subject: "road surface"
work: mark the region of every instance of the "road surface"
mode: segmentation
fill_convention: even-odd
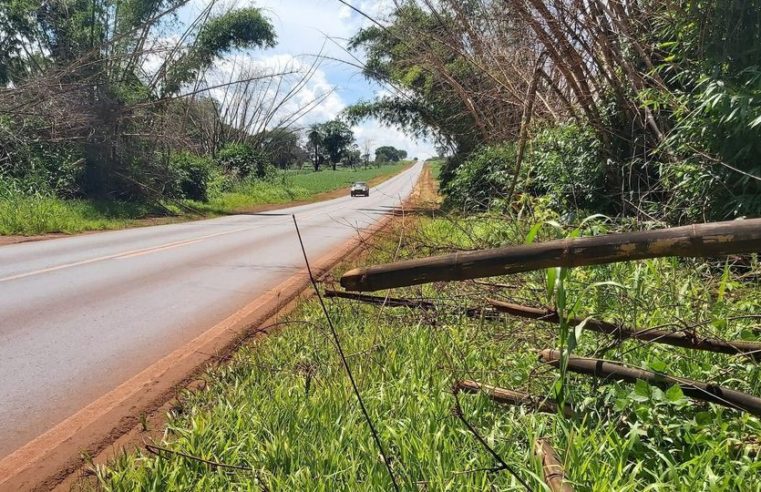
[[[421,172],[423,163],[417,163],[410,169],[372,189],[369,198],[343,198],[275,211],[264,215],[239,215],[195,222],[124,230],[0,247],[0,457],[5,456],[224,319],[303,268],[304,262],[290,214],[296,214],[309,257],[315,259],[328,255],[357,236],[357,230],[369,227],[410,194]]]

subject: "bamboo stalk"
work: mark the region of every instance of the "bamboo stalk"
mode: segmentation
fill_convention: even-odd
[[[341,277],[341,285],[348,291],[373,291],[443,281],[457,281],[518,273],[553,267],[575,267],[672,256],[689,257],[707,257],[746,253],[761,252],[761,219],[751,219],[689,226],[657,230],[553,241],[541,244],[516,246],[418,259],[352,270]]]
[[[641,380],[645,381],[664,390],[673,385],[679,385],[685,395],[695,399],[706,401],[734,409],[744,411],[761,418],[761,398],[745,393],[716,385],[641,369],[627,367],[620,364],[599,359],[588,358],[570,357],[568,361],[568,369],[574,372],[604,379],[609,379],[631,383]],[[560,351],[547,349],[540,353],[540,360],[556,367],[560,367]]]
[[[425,311],[431,310],[436,308],[436,304],[429,301],[410,299],[368,295],[329,290],[325,292],[325,298],[342,298],[375,305],[390,307],[407,307],[413,309],[421,309]],[[478,319],[497,319],[501,316],[493,310],[476,307],[458,309],[460,313],[467,317]]]
[[[746,355],[755,361],[761,361],[761,343],[749,341],[726,341],[714,338],[702,338],[683,332],[671,332],[660,330],[645,330],[637,331],[600,320],[575,318],[568,321],[572,325],[578,325],[585,321],[584,329],[613,336],[620,339],[634,339],[670,345],[690,349],[733,355]],[[497,311],[520,317],[556,324],[560,322],[559,315],[555,311],[502,302],[497,300],[487,299],[488,303]]]
[[[342,298],[377,305],[381,305],[391,307],[405,307],[422,309],[426,310],[435,308],[435,304],[429,301],[410,299],[395,298],[380,296],[375,296],[351,293],[332,290],[328,290],[324,293],[326,298]]]
[[[497,403],[506,405],[519,406],[524,406],[542,413],[556,414],[558,410],[557,406],[553,401],[535,397],[531,395],[501,388],[484,384],[470,380],[462,380],[456,382],[453,388],[454,392],[462,392],[472,394],[476,394],[483,393]],[[574,413],[571,405],[565,405],[563,414],[567,417],[572,417]]]
[[[547,439],[542,438],[535,441],[534,452],[542,464],[543,473],[545,482],[553,492],[573,492],[574,488],[565,480],[565,475],[564,468],[557,454]]]

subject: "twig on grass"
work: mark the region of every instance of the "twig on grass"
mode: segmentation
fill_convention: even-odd
[[[496,472],[506,470],[524,486],[526,490],[530,491],[531,489],[529,485],[517,474],[516,470],[509,465],[504,460],[485,440],[480,434],[468,421],[464,416],[464,413],[460,404],[458,393],[454,393],[455,402],[455,406],[453,409],[453,413],[465,426],[478,441],[497,462],[500,465],[485,471]]]
[[[147,451],[161,458],[166,458],[166,454],[177,456],[208,465],[213,468],[221,468],[241,471],[254,472],[257,471],[249,466],[233,465],[209,460],[181,452],[154,445],[146,444],[145,447]]]

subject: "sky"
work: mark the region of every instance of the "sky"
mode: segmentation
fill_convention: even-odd
[[[232,0],[237,7],[258,7],[273,24],[277,35],[277,46],[271,49],[247,51],[235,54],[219,64],[219,70],[229,72],[247,61],[261,65],[281,68],[290,64],[310,65],[322,49],[325,56],[342,60],[352,60],[344,48],[347,42],[361,27],[369,25],[370,21],[337,0]],[[366,79],[357,68],[338,61],[323,59],[314,76],[293,104],[305,104],[317,95],[334,90],[321,104],[299,122],[299,127],[333,119],[346,107],[361,100],[369,100],[385,92],[384,88]],[[435,155],[433,143],[424,140],[416,141],[395,128],[386,127],[373,120],[367,120],[353,128],[358,143],[363,150],[367,146],[373,149],[383,145],[391,145],[408,151],[410,157],[426,158]],[[393,5],[393,0],[351,0],[352,5],[374,17],[383,19]],[[186,14],[190,19],[201,8],[207,4],[209,0],[195,0]]]

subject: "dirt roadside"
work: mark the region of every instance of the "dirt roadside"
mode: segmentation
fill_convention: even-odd
[[[72,490],[87,482],[92,464],[105,462],[124,450],[132,449],[161,436],[165,413],[176,405],[183,390],[197,388],[200,383],[198,376],[211,365],[222,363],[242,344],[255,337],[277,332],[277,321],[312,294],[307,273],[303,271],[256,300],[186,345],[156,363],[47,432],[0,461],[0,490]],[[362,253],[372,246],[374,239],[399,218],[389,216],[338,251],[313,263],[313,270],[319,278],[326,277],[334,266]],[[430,169],[427,165],[420,180],[403,208],[413,208],[433,185]]]
[[[229,215],[246,214],[254,214],[272,211],[330,200],[346,196],[347,192],[345,188],[341,188],[331,191],[317,194],[308,199],[283,203],[258,205],[234,211]],[[187,215],[181,216],[153,217],[135,220],[127,225],[124,229],[181,223],[212,218],[219,216]],[[120,229],[86,231],[74,234],[58,233],[52,233],[33,236],[0,236],[0,246],[23,243],[49,240],[97,233]],[[368,183],[372,188],[388,180],[409,169],[412,164],[402,169],[399,173],[377,177],[370,180]]]

